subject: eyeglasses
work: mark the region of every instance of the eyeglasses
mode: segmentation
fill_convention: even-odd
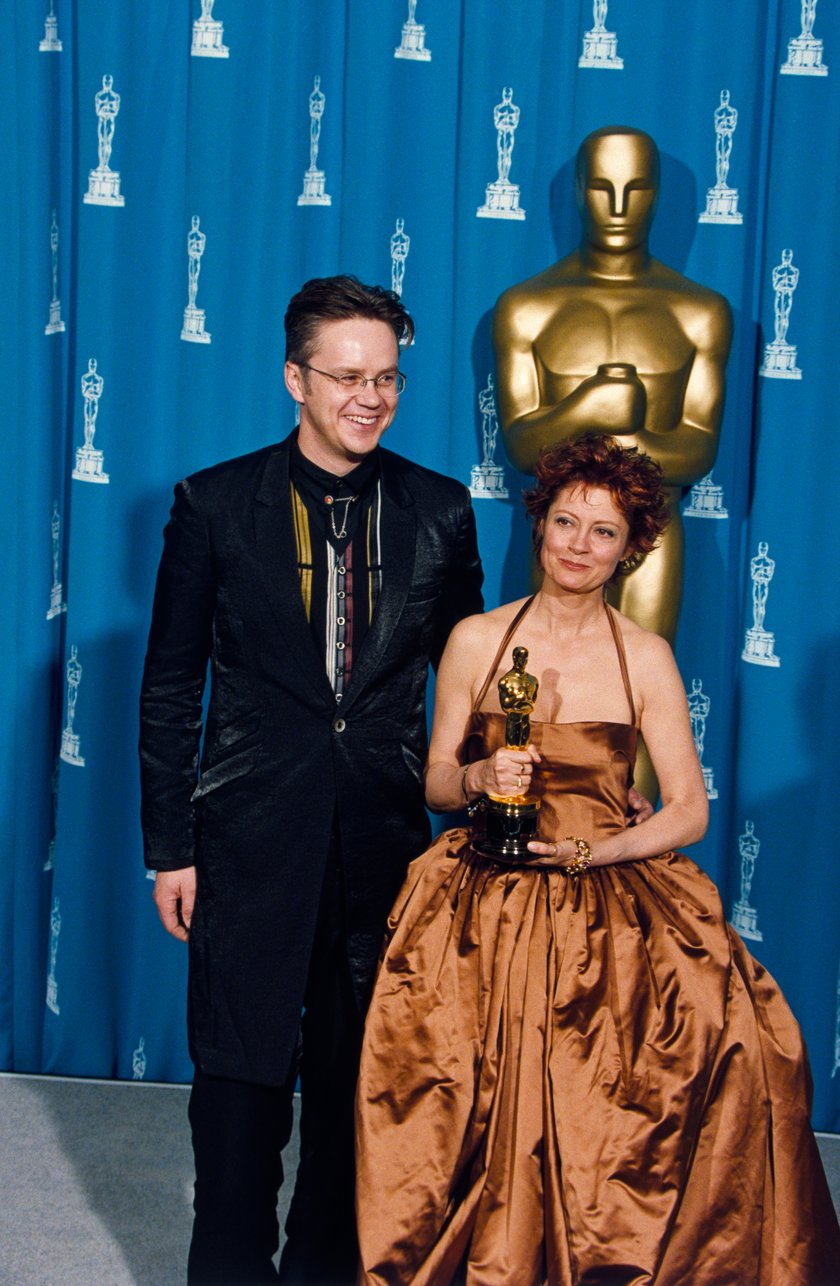
[[[390,395],[399,396],[403,391],[406,385],[406,376],[400,371],[387,372],[375,377],[365,377],[361,374],[351,373],[337,375],[314,367],[307,363],[298,363],[302,368],[310,370],[327,378],[349,393],[357,393],[362,391],[369,383],[373,385],[376,391],[386,396]]]

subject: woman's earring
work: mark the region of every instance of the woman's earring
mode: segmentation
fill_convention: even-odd
[[[620,561],[618,565],[620,570],[624,575],[628,574],[641,564],[643,560],[643,555],[635,553]]]

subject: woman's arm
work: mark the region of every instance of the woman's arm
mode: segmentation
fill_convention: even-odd
[[[661,807],[650,819],[608,838],[593,848],[593,864],[601,865],[654,856],[692,844],[702,839],[708,825],[708,799],[693,739],[684,685],[669,645],[657,635],[646,635],[641,649],[638,676],[642,707],[641,729],[660,787]]]
[[[499,749],[491,756],[464,766],[459,759],[468,730],[474,696],[483,675],[476,670],[491,654],[498,628],[488,627],[487,617],[469,617],[457,625],[451,634],[438,669],[432,732],[425,776],[426,803],[436,812],[456,811],[486,792],[507,795],[527,792],[534,764],[540,757],[532,746],[524,750]]]

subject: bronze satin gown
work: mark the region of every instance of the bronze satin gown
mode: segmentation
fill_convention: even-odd
[[[520,1286],[651,1283],[657,1286],[827,1286],[840,1281],[840,1233],[809,1122],[810,1078],[800,1030],[776,984],[727,925],[717,888],[689,858],[677,853],[595,869],[575,881],[557,870],[502,866],[473,855],[465,829],[448,830],[412,864],[393,911],[366,1028],[357,1101],[357,1206],[361,1254],[360,1284],[397,1286]],[[624,828],[636,741],[635,716],[621,640],[610,614],[631,713],[630,723],[531,724],[541,759],[533,786],[543,792],[541,831],[547,840],[574,834],[597,839]],[[477,710],[474,724],[488,755],[505,739],[503,715]]]

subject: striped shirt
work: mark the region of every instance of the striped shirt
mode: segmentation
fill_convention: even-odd
[[[345,477],[338,478],[323,471],[304,457],[295,444],[292,451],[291,504],[301,593],[306,614],[324,660],[326,674],[339,703],[350,682],[353,666],[371,623],[381,589],[381,485],[376,452]]]

